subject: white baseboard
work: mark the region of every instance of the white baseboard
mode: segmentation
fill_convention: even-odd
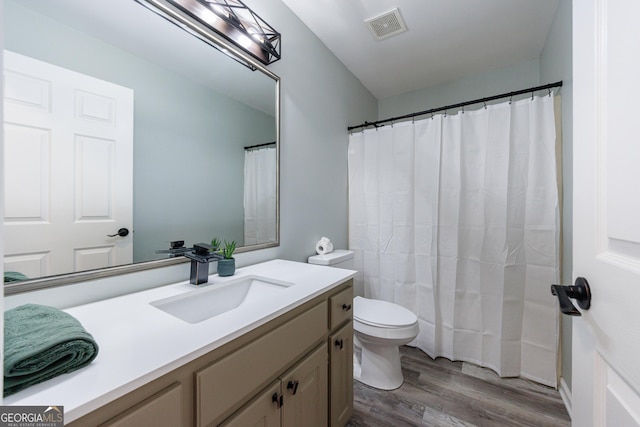
[[[571,391],[568,386],[564,379],[565,378],[560,378],[560,382],[559,393],[563,401],[569,415],[572,419],[572,396]]]

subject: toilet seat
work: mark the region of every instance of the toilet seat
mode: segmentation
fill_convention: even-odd
[[[397,341],[405,343],[414,339],[418,333],[419,329],[417,316],[412,312],[404,307],[385,301],[363,298],[358,296],[354,298],[354,330],[360,334],[379,340],[389,345],[393,344]]]
[[[386,328],[403,328],[413,326],[417,321],[417,316],[412,312],[406,308],[390,302],[379,300],[369,299],[358,296],[354,297],[354,311],[353,315],[354,319],[361,323],[375,327]]]
[[[365,324],[358,321],[354,321],[353,326],[356,332],[361,335],[361,340],[366,340],[381,344],[392,345],[394,344],[401,345],[408,343],[416,337],[419,331],[419,327],[417,322],[414,324],[406,327],[398,328],[378,327]]]

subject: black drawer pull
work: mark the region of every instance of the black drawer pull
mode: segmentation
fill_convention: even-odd
[[[296,380],[294,381],[289,381],[287,385],[287,389],[292,391],[293,396],[294,395],[296,394],[299,383],[300,382]]]
[[[341,348],[339,349],[343,349],[343,339],[336,339],[335,342],[335,346]]]
[[[276,403],[277,407],[277,408],[281,408],[283,405],[283,396],[282,394],[274,393],[272,396],[272,402]]]
[[[343,303],[342,308],[344,311],[348,311],[351,310],[351,304],[344,304]]]

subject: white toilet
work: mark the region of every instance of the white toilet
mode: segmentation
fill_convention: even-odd
[[[419,329],[417,317],[414,313],[404,307],[390,302],[365,298],[356,295],[354,299],[353,323],[354,327],[354,378],[365,384],[379,389],[390,390],[400,387],[403,382],[399,352],[399,346],[409,343],[418,335]],[[340,268],[353,269],[353,251],[337,250],[328,254],[311,256],[308,260],[309,263]]]

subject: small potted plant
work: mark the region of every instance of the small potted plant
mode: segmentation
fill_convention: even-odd
[[[221,243],[220,239],[218,237],[214,237],[211,241],[211,245],[213,249],[214,252],[219,250]]]
[[[224,259],[219,260],[217,265],[217,269],[218,275],[224,277],[233,275],[235,272],[235,259],[233,258],[233,254],[236,248],[236,241],[227,242],[225,239],[224,244],[225,245],[221,248],[220,252]]]

